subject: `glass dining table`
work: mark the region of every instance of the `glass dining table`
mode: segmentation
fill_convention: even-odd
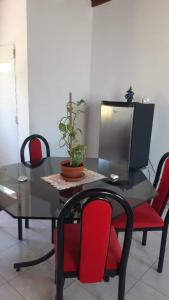
[[[128,172],[123,172],[120,174],[119,181],[115,182],[110,178],[110,174],[113,173],[113,168],[111,162],[97,158],[87,158],[85,164],[86,168],[99,173],[105,176],[104,179],[63,190],[59,190],[43,180],[42,177],[61,172],[60,171],[59,162],[66,158],[56,157],[49,157],[44,159],[38,166],[32,168],[28,163],[23,164],[21,163],[0,167],[0,209],[5,211],[13,217],[21,221],[31,219],[42,219],[51,220],[54,224],[58,217],[61,210],[68,199],[80,191],[92,188],[104,188],[116,192],[125,198],[126,200],[131,206],[133,208],[142,203],[150,201],[156,194],[156,192],[151,182],[146,177],[141,170],[131,170]],[[31,266],[42,262],[54,254],[54,249],[52,248],[50,252],[43,256],[35,260],[27,262],[15,263],[14,268],[19,271],[23,267]],[[113,218],[123,213],[117,205],[113,205]],[[23,182],[19,182],[18,179],[21,176],[27,176],[27,181]],[[78,220],[78,212],[75,212],[75,219]]]

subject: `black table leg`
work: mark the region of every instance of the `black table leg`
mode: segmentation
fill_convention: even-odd
[[[54,255],[54,247],[53,249],[48,252],[48,253],[43,256],[39,258],[34,260],[28,261],[17,263],[14,264],[14,269],[16,269],[16,271],[20,271],[20,268],[22,268],[36,265],[41,263],[45,261]]]
[[[20,217],[18,220],[18,239],[21,240],[23,239],[22,230],[22,220]]]
[[[25,219],[25,228],[27,228],[28,230],[29,226],[29,219]]]

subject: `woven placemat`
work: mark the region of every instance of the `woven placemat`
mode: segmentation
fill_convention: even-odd
[[[42,179],[51,185],[59,190],[62,190],[67,189],[81,185],[82,185],[96,181],[106,178],[105,176],[96,172],[89,170],[84,170],[84,172],[85,176],[82,179],[82,180],[75,182],[71,182],[64,180],[60,173],[56,174],[53,174],[49,176],[43,177],[41,177]]]

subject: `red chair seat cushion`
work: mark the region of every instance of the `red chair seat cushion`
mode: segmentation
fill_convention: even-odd
[[[133,229],[150,228],[163,227],[164,225],[164,223],[162,219],[157,213],[148,203],[145,203],[137,207],[133,210],[134,216],[134,220]],[[113,226],[118,229],[125,229],[126,223],[126,215],[122,215],[112,221]]]
[[[80,259],[80,224],[65,224],[64,227],[64,272],[73,272],[77,273]],[[119,267],[120,262],[121,258],[121,249],[115,230],[113,226],[111,226],[111,230],[109,247],[106,266],[106,270],[117,270]],[[55,230],[55,252],[57,257],[56,248],[57,250],[56,243],[57,239],[56,232]],[[90,244],[89,246],[89,252],[90,250]]]

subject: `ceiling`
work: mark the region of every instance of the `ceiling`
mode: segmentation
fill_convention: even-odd
[[[92,7],[103,4],[112,0],[91,0],[92,4]]]

